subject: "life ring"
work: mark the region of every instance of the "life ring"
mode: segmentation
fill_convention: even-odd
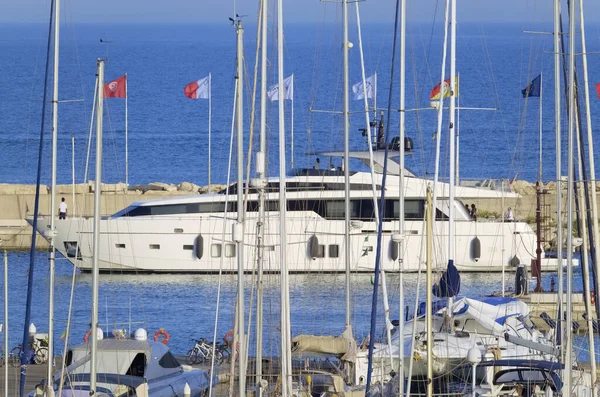
[[[230,330],[223,338],[225,342],[229,348],[232,348],[233,342],[233,330]]]
[[[160,328],[154,335],[154,341],[158,342],[162,334],[163,338],[161,341],[161,343],[165,345],[168,344],[169,340],[169,334],[162,328]]]
[[[91,329],[87,331],[84,336],[83,340],[87,343],[89,339],[89,337],[92,333],[92,330]]]

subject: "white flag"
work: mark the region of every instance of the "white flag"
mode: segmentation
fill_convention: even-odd
[[[197,98],[202,99],[208,99],[210,95],[210,76],[208,76],[204,78],[197,81],[198,85],[198,88],[196,92],[197,94]]]
[[[366,95],[369,100],[375,97],[376,87],[376,72],[375,74],[365,79],[366,87]],[[354,94],[354,100],[359,100],[364,99],[365,95],[365,90],[363,86],[363,82],[359,82],[352,86],[352,90]]]
[[[284,79],[284,87],[285,89],[284,98],[293,101],[294,91],[293,93],[294,87],[293,80],[294,74]],[[275,101],[279,100],[279,87],[277,83],[269,88],[267,95],[271,101]]]

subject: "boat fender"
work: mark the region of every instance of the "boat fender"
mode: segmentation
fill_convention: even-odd
[[[204,246],[203,241],[203,237],[200,233],[196,238],[195,245],[195,254],[198,259],[201,259],[203,255],[203,250]]]
[[[391,258],[394,262],[395,261],[398,259],[399,255],[399,243],[392,240],[390,241],[391,245]]]
[[[412,152],[414,148],[414,144],[413,139],[409,137],[405,137],[404,140],[404,151],[407,152]]]
[[[515,275],[515,287],[514,289],[516,297],[517,296],[527,295],[527,279],[526,281],[527,276],[525,267],[523,265],[519,265],[516,270]]]
[[[92,332],[91,328],[90,330],[89,330],[85,333],[83,338],[84,342],[86,342],[87,343]]]
[[[309,257],[314,260],[319,256],[319,243],[318,239],[316,235],[312,235],[309,239],[308,247],[309,249]]]
[[[471,242],[471,258],[476,262],[478,262],[481,256],[481,243],[478,237],[474,237]]]
[[[231,330],[223,337],[224,341],[230,349],[233,345],[233,330]]]
[[[169,334],[163,329],[165,328],[160,328],[154,335],[154,341],[158,342],[160,341],[161,343],[165,345],[168,344],[169,340]],[[162,335],[162,339],[161,337]]]
[[[509,264],[510,266],[515,267],[516,267],[521,263],[520,260],[517,255],[515,255],[510,259]]]

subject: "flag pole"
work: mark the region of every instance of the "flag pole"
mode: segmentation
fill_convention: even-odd
[[[542,81],[543,83],[542,73],[540,73],[540,90],[539,113],[539,182],[542,183],[542,166],[543,162],[542,157],[542,130],[543,126],[542,121],[542,96],[543,88]]]
[[[459,181],[460,171],[459,166],[460,162],[459,158],[460,158],[460,103],[460,72],[457,75],[457,81],[456,85],[457,91],[457,118],[456,122],[457,126],[456,131],[456,159],[455,164],[456,176],[455,185],[458,186],[460,185],[460,179]]]
[[[294,92],[294,73],[292,73],[291,90],[292,95],[291,96],[291,167],[293,170],[294,166],[294,96],[293,98]]]
[[[127,190],[129,186],[128,179],[128,77],[126,72],[125,74],[125,97],[126,101],[125,118],[125,161],[126,181],[125,183],[126,185]]]
[[[88,140],[88,144],[86,158],[86,162],[83,182],[87,184],[88,172],[89,162],[91,150],[92,134],[93,132],[94,118],[96,102],[96,98],[98,90],[98,82],[96,78],[96,83],[94,95],[94,99],[92,105],[92,109],[91,114],[89,131]]]
[[[374,98],[373,103],[374,119],[373,119],[376,123],[377,119],[377,74],[375,71],[374,76],[374,90],[373,94]],[[373,135],[375,138],[375,147],[377,151],[378,147],[377,148],[378,143],[377,126],[375,125],[373,128]],[[366,99],[368,102],[368,92],[366,95]],[[369,145],[372,145],[372,142],[369,142]],[[367,114],[368,112],[368,105],[367,107]],[[403,145],[403,143],[400,144]],[[403,146],[400,147],[403,148]]]
[[[72,163],[71,167],[72,175],[72,203],[73,209],[72,214],[75,215],[76,213],[75,187],[76,180],[75,177],[75,137],[73,134],[71,137],[71,148],[72,154],[71,159]]]
[[[210,186],[211,184],[211,121],[212,113],[211,109],[212,109],[211,103],[212,89],[212,79],[210,71],[209,73],[209,77],[208,81],[209,85],[208,100],[209,113],[208,124],[208,193],[212,192]]]
[[[375,71],[374,76],[374,116],[375,120],[377,117],[377,74]],[[403,145],[403,143],[400,144]],[[401,147],[403,147],[402,145]]]

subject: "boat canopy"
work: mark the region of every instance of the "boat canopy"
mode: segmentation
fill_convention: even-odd
[[[345,361],[354,362],[356,358],[356,344],[354,340],[348,337],[344,333],[339,336],[327,336],[305,335],[299,335],[292,339],[292,353],[299,357],[311,356],[329,356],[333,355]]]
[[[468,321],[472,321],[480,327],[498,336],[502,336],[507,332],[511,334],[518,334],[522,327],[528,328],[528,324],[524,321],[530,312],[529,307],[523,302],[515,298],[503,297],[491,297],[480,299],[463,298],[458,299],[452,305],[453,319],[462,323]],[[443,316],[446,309],[446,300],[441,300],[433,303],[433,311],[436,316]],[[425,307],[424,302],[419,306],[418,316],[421,317],[425,315]]]
[[[144,377],[148,380],[177,373],[182,371],[180,364],[164,344],[150,341],[141,341],[126,339],[104,339],[96,341],[98,354],[97,367],[97,373],[118,374]],[[67,372],[71,374],[90,373],[90,341],[72,348],[67,354]]]
[[[565,370],[565,365],[557,362],[538,360],[514,359],[506,359],[502,360],[483,361],[477,366],[490,367],[488,366],[501,367],[515,367],[498,371],[494,377],[493,384],[497,385],[514,383],[531,385],[535,384],[544,385],[548,385],[556,392],[560,392],[562,388],[563,384],[559,376],[555,371]]]

